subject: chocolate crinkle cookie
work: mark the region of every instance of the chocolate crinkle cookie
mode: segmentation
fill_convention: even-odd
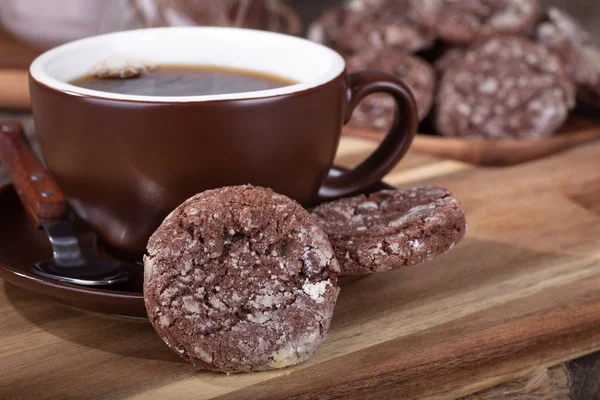
[[[308,212],[293,200],[267,189],[249,186],[236,186],[207,191],[192,197],[174,210],[150,238],[144,260],[144,297],[148,316],[155,329],[169,347],[189,362],[206,369],[225,372],[247,372],[285,367],[303,362],[313,354],[326,335],[339,291],[336,279],[339,266],[327,237]]]
[[[430,28],[443,39],[450,42],[467,44],[486,37],[496,35],[524,35],[532,31],[540,16],[541,7],[538,0],[412,0],[413,9],[420,23]]]
[[[409,0],[347,0],[343,4],[326,10],[319,19],[310,26],[307,35],[309,39],[325,44],[344,54],[352,54],[368,50],[374,47],[391,46],[410,52],[416,52],[430,47],[434,44],[435,36],[430,29],[425,27],[417,22]]]
[[[383,47],[352,56],[347,58],[347,64],[350,72],[368,69],[375,69],[387,72],[404,81],[410,88],[417,104],[418,114],[421,120],[429,114],[432,104],[436,81],[435,72],[430,64],[416,56],[387,47]],[[395,114],[395,102],[391,96],[383,94],[375,94],[367,97],[362,101],[352,115],[351,125],[362,128],[381,130],[390,126]]]
[[[435,110],[435,126],[442,135],[475,139],[538,138],[550,136],[562,126],[575,102],[575,92],[573,82],[565,71],[562,61],[544,46],[520,37],[494,37],[475,44],[462,53],[451,54],[446,61],[439,87]]]
[[[462,239],[466,231],[466,220],[459,203],[448,190],[437,187],[421,187],[417,188],[394,190],[384,190],[368,195],[360,195],[323,204],[313,210],[312,215],[328,235],[341,266],[341,274],[346,275],[368,274],[373,272],[391,270],[420,263],[447,251]]]
[[[449,69],[459,66],[464,58],[465,48],[463,47],[454,47],[449,49],[448,49],[443,53],[441,57],[434,62],[433,66],[435,70],[438,74],[443,75],[443,72]]]
[[[567,71],[578,86],[581,96],[588,99],[595,99],[596,104],[600,104],[600,48],[590,33],[586,30],[576,21],[566,13],[556,8],[550,8],[547,13],[547,20],[539,25],[536,31],[537,40],[544,44],[559,55],[565,63]]]

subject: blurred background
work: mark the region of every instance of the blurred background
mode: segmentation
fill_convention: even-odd
[[[234,26],[268,30],[303,36],[312,22],[320,16],[324,10],[342,0],[85,0],[0,0],[0,103],[0,109],[29,109],[29,102],[26,77],[26,69],[34,58],[47,49],[72,40],[108,32],[145,27],[202,25]],[[597,0],[542,0],[543,6],[558,6],[572,14],[597,37],[600,37],[600,9],[597,5]]]
[[[206,25],[239,26],[277,31],[302,36],[312,20],[316,19],[322,11],[341,0],[131,0],[1,0],[0,8],[0,67],[21,67],[29,63],[34,56],[42,50],[79,38],[112,31],[144,27],[178,25]],[[544,6],[556,5],[573,14],[598,37],[600,33],[600,8],[595,0],[544,0]]]

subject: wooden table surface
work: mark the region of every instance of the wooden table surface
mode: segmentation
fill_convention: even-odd
[[[118,319],[67,308],[0,282],[0,399],[86,398],[208,398],[219,395],[234,398],[272,398],[311,397],[335,393],[353,397],[419,398],[424,395],[440,398],[457,398],[526,374],[541,365],[550,366],[600,349],[600,231],[600,177],[595,166],[600,165],[600,142],[541,161],[507,169],[487,169],[410,153],[386,180],[391,184],[405,186],[423,183],[447,185],[465,205],[470,228],[467,238],[449,254],[427,264],[403,270],[345,281],[330,334],[315,358],[302,366],[273,372],[228,376],[202,372],[183,362],[164,345],[148,323]],[[358,139],[343,139],[336,163],[350,167],[364,158],[375,145]],[[337,379],[354,381],[353,391],[348,392],[343,385],[328,385]],[[383,358],[370,369],[373,353]],[[484,362],[477,356],[491,349]],[[468,360],[454,355],[474,353]],[[327,393],[310,392],[317,387]],[[432,347],[436,351],[420,351]]]

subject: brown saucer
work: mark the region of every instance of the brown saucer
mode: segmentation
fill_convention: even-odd
[[[139,269],[131,282],[113,286],[110,290],[79,286],[58,282],[35,275],[30,270],[31,265],[37,261],[51,258],[52,251],[46,235],[43,231],[35,229],[32,224],[11,185],[0,186],[0,256],[0,278],[13,285],[47,296],[54,301],[81,309],[108,314],[122,316],[147,318],[142,293],[142,265],[138,262]],[[368,192],[389,188],[386,184],[380,182],[368,190]],[[336,168],[335,173],[340,174],[342,169]]]

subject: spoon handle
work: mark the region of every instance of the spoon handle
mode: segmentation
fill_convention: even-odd
[[[67,207],[64,197],[58,186],[49,176],[26,142],[21,125],[15,122],[0,122],[0,160],[8,170],[13,186],[33,223],[38,228],[40,224],[39,219],[48,219],[61,218],[66,215]]]

